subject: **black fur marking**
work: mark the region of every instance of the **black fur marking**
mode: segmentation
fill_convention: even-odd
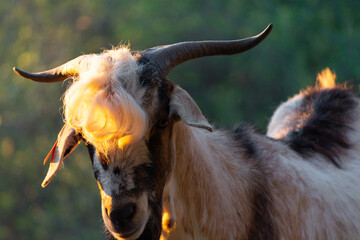
[[[306,156],[313,152],[317,152],[323,155],[333,163],[336,167],[341,168],[341,161],[340,157],[346,149],[348,149],[352,146],[347,137],[347,132],[352,129],[349,125],[353,118],[351,114],[356,105],[355,96],[348,90],[339,87],[331,89],[320,89],[316,87],[306,90],[303,102],[297,113],[298,119],[303,119],[299,127],[293,131],[289,132],[282,140],[286,142],[292,149]]]
[[[149,86],[153,85],[155,81],[161,79],[161,77],[159,75],[159,71],[157,65],[151,61],[151,60],[144,56],[141,56],[137,61],[141,68],[141,72],[139,78],[140,85],[145,86]]]
[[[133,180],[136,187],[133,191],[140,192],[146,191],[150,191],[154,189],[153,183],[152,179],[154,178],[154,169],[152,165],[146,164],[145,164],[135,167],[134,172],[134,178]]]
[[[100,161],[101,164],[103,169],[106,171],[108,170],[108,165],[102,161]]]
[[[114,174],[119,175],[120,173],[120,168],[119,167],[115,167],[115,169],[113,171]]]
[[[246,124],[241,124],[232,130],[231,134],[235,141],[237,146],[244,150],[245,158],[253,164],[253,169],[254,173],[253,178],[254,184],[251,196],[251,206],[253,214],[252,219],[248,233],[247,239],[252,240],[261,240],[265,239],[269,240],[276,239],[271,218],[271,215],[269,211],[271,205],[270,192],[265,167],[253,137],[256,132],[252,127]]]
[[[262,180],[260,180],[257,185],[253,191],[252,198],[252,206],[253,214],[251,226],[249,230],[247,239],[252,240],[262,240],[264,239],[269,240],[276,239],[273,227],[271,216],[269,210],[271,203],[269,192],[270,192],[264,171],[260,167],[260,173],[263,175],[258,177]]]
[[[94,156],[96,151],[94,146],[92,144],[88,143],[86,143],[86,146],[88,150],[92,164],[93,165]]]
[[[162,81],[158,89],[158,92],[159,106],[163,106],[162,107],[159,111],[158,115],[157,115],[159,120],[167,119],[169,117],[170,107],[169,109],[170,97],[169,99],[170,92],[174,91],[173,90],[173,86],[168,83],[170,82],[166,81]]]
[[[102,167],[104,171],[107,171],[109,167],[108,166],[105,160],[107,159],[105,155],[100,152],[97,154],[99,154],[98,156]]]
[[[99,170],[95,170],[94,172],[94,176],[96,180],[99,180],[100,173]]]
[[[232,130],[231,134],[237,143],[239,143],[242,149],[243,148],[244,149],[247,156],[248,157],[252,157],[257,154],[256,146],[253,140],[252,139],[252,135],[254,131],[251,127],[245,124],[240,124]]]

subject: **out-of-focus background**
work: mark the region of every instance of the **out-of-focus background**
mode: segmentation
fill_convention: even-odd
[[[100,208],[100,197],[93,176],[88,155],[84,147],[78,148],[65,162],[65,169],[61,170],[45,190],[40,185],[48,167],[42,165],[42,161],[51,148],[62,125],[61,106],[61,97],[66,88],[66,83],[45,84],[28,81],[14,74],[11,67],[16,66],[27,71],[42,71],[59,65],[84,53],[97,53],[122,43],[130,43],[133,50],[140,50],[159,45],[188,40],[223,39],[234,39],[252,36],[259,33],[270,23],[274,23],[274,29],[268,38],[253,50],[236,56],[219,56],[190,61],[173,70],[168,78],[185,88],[196,101],[208,119],[217,127],[230,128],[237,122],[246,121],[264,132],[268,121],[277,105],[304,87],[314,84],[318,72],[327,66],[336,72],[339,82],[348,81],[358,84],[360,79],[360,0],[310,0],[298,1],[264,0],[250,1],[228,0],[184,0],[180,1],[158,0],[121,1],[113,0],[65,0],[59,1],[41,0],[0,1],[0,198],[0,239],[104,239]]]

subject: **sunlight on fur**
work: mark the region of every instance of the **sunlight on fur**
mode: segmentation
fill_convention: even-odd
[[[317,76],[317,85],[324,89],[329,88],[333,88],[337,85],[335,84],[336,78],[336,74],[332,72],[331,71],[329,68],[327,68],[323,70]]]
[[[171,218],[168,212],[164,212],[162,218],[162,229],[167,232],[169,233],[169,232],[173,229],[169,228],[169,223],[171,220]]]
[[[286,137],[287,134],[295,129],[300,129],[308,118],[311,116],[313,109],[309,107],[306,112],[302,112],[301,114],[297,114],[297,113],[301,107],[299,104],[307,93],[307,92],[312,90],[314,87],[310,86],[304,90],[301,90],[299,94],[296,95],[283,104],[276,110],[268,127],[268,135],[275,139],[280,139]],[[315,88],[318,89],[316,90],[335,88],[336,86],[336,74],[332,72],[329,68],[325,68],[317,75]],[[296,119],[293,118],[296,117]]]
[[[130,94],[132,90],[138,92],[138,66],[127,47],[117,48],[98,55],[90,55],[90,60],[79,70],[79,76],[67,90],[64,96],[64,109],[65,121],[70,124],[73,128],[82,133],[86,140],[95,145],[98,151],[106,154],[115,147],[123,148],[128,143],[139,140],[144,135],[147,124],[147,117],[137,101]]]

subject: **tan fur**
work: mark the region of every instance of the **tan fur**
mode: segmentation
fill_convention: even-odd
[[[210,134],[206,131],[195,128],[190,128],[181,122],[176,124],[174,129],[176,145],[176,160],[171,187],[173,193],[172,197],[174,201],[176,220],[176,227],[170,235],[169,239],[221,239],[236,239],[245,234],[248,226],[246,219],[250,218],[251,214],[250,210],[241,206],[250,206],[249,199],[241,195],[246,195],[251,182],[246,179],[252,179],[251,172],[243,171],[249,168],[245,163],[233,162],[231,156],[232,153],[237,151],[228,140],[218,133]]]

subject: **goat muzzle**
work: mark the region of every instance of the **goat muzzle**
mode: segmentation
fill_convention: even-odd
[[[106,227],[113,235],[123,239],[135,239],[139,237],[142,233],[148,220],[149,216],[147,201],[146,195],[142,195],[140,198],[134,199],[130,199],[126,197],[116,197],[114,198],[108,195],[101,191],[102,203],[102,216],[104,223]]]

